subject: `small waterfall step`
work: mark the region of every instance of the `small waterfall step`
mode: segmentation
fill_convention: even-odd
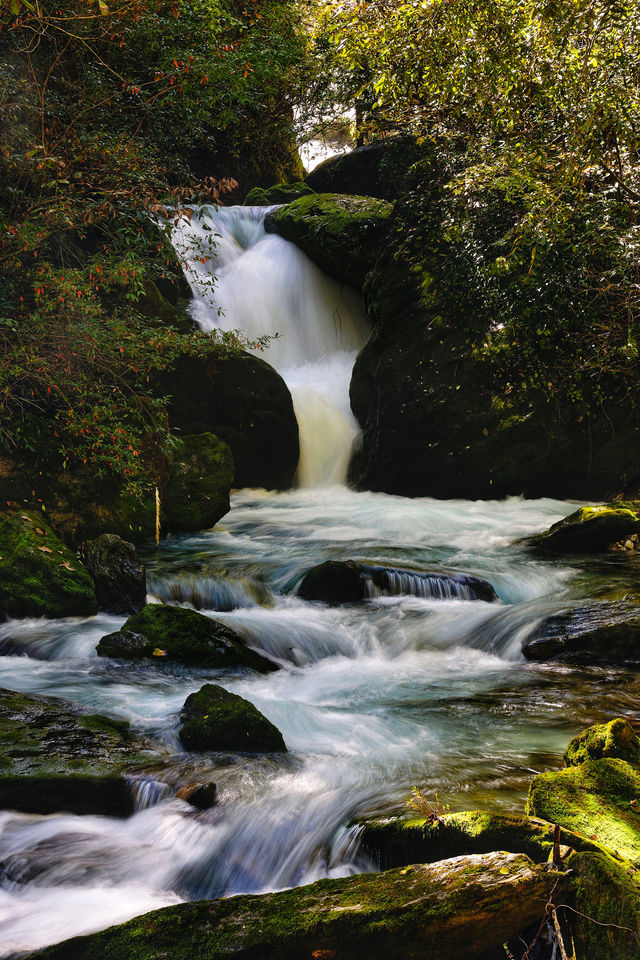
[[[328,561],[313,568],[304,575],[298,586],[298,596],[306,600],[339,604],[344,603],[356,603],[382,596],[413,596],[426,599],[480,600],[493,603],[498,597],[492,585],[487,581],[471,575],[416,571],[411,569],[362,563],[350,561]]]

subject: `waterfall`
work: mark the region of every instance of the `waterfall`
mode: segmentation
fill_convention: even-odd
[[[173,232],[173,242],[183,262],[194,294],[191,314],[202,329],[241,330],[251,342],[265,335],[274,337],[264,357],[281,374],[291,391],[300,433],[300,458],[296,482],[303,487],[315,487],[344,482],[358,427],[349,405],[349,383],[355,356],[366,340],[370,327],[358,292],[327,277],[296,246],[264,229],[264,219],[271,208],[237,207],[220,208],[210,205],[195,209],[191,220],[181,219]]]

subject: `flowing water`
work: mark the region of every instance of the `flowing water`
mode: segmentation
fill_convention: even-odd
[[[64,814],[47,817],[0,813],[0,952],[5,955],[110,925],[155,907],[188,899],[271,890],[371,868],[358,851],[358,817],[406,812],[411,786],[455,810],[479,807],[521,811],[529,782],[535,772],[559,766],[567,739],[585,725],[611,715],[632,715],[637,707],[640,681],[622,672],[526,664],[520,645],[544,616],[575,600],[632,590],[636,576],[633,561],[615,556],[601,563],[539,560],[517,541],[569,513],[573,505],[554,501],[449,502],[352,492],[342,485],[320,486],[319,476],[329,477],[339,461],[321,450],[307,486],[289,492],[241,491],[233,495],[231,512],[211,531],[165,541],[146,557],[151,600],[188,604],[227,623],[281,667],[270,675],[206,671],[160,664],[139,666],[96,657],[96,642],[125,619],[104,615],[84,620],[10,622],[0,626],[0,686],[30,693],[54,695],[127,720],[165,745],[168,761],[156,777],[130,783],[139,811],[126,820]],[[317,299],[288,291],[300,307],[294,318],[306,352],[297,362],[284,314],[273,321],[282,335],[280,369],[329,406],[329,420],[346,409],[335,385],[328,391],[318,370],[333,371],[331,350],[353,352],[362,330],[357,298],[349,294],[356,320],[331,334],[336,296],[346,296],[283,241],[265,236],[256,211],[229,211],[215,229],[222,234],[231,220],[245,225],[247,242],[222,259],[215,294],[222,306],[225,289],[249,310],[247,256],[268,273],[292,269],[326,299],[323,336],[314,343],[305,318],[318,311]],[[178,715],[186,696],[210,679],[249,699],[282,731],[289,753],[264,757],[184,754],[177,741]],[[298,599],[295,586],[306,569],[326,559],[349,559],[446,574],[467,574],[487,579],[499,594],[497,603],[428,594],[421,580],[406,576],[359,605],[331,607]],[[199,813],[174,796],[178,786],[192,780],[214,780],[220,803]],[[252,281],[259,286],[264,318],[277,313],[277,298],[262,275]],[[216,308],[204,293],[195,306],[206,325],[217,319]],[[228,308],[223,322],[240,327],[240,316]],[[230,274],[245,276],[241,287],[225,286]],[[283,252],[281,258],[267,248],[273,243]],[[273,286],[287,289],[280,275]]]

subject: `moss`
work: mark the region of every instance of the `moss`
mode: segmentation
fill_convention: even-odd
[[[88,616],[97,613],[97,603],[92,579],[74,554],[58,539],[44,522],[43,515],[28,511],[5,511],[0,516],[0,615],[19,618],[44,616],[53,618],[72,616]]]
[[[79,718],[78,723],[83,728],[94,732],[112,734],[113,736],[120,737],[127,734],[130,728],[129,722],[123,719],[117,719],[99,714],[90,714]]]
[[[269,188],[265,188],[255,187],[248,193],[243,202],[243,206],[268,206],[278,204],[287,204],[303,196],[312,195],[316,192],[307,184],[303,182],[296,182],[288,184],[279,184]]]
[[[187,698],[181,716],[183,724],[179,732],[180,739],[186,749],[200,752],[223,751],[243,751],[260,753],[275,752],[286,752],[286,747],[280,731],[248,701],[216,685],[208,684]]]
[[[536,547],[554,552],[565,553],[597,552],[605,550],[612,544],[633,534],[640,530],[640,503],[633,501],[628,502],[615,502],[594,506],[583,507],[550,527],[548,531],[528,541]]]
[[[567,766],[577,766],[587,760],[610,757],[624,760],[640,769],[640,742],[629,722],[621,718],[617,718],[605,724],[593,725],[571,740],[563,758]]]
[[[537,775],[532,782],[527,803],[527,812],[593,840],[616,855],[640,864],[640,773],[622,759],[587,760],[578,767],[570,767],[562,771]]]
[[[230,508],[229,495],[234,476],[234,463],[230,447],[210,432],[188,435],[174,441],[173,461],[169,480],[162,493],[161,508],[161,524],[164,532],[191,532],[212,527]]]
[[[630,864],[621,864],[606,854],[578,853],[572,855],[567,864],[575,873],[575,909],[580,912],[572,916],[572,924],[579,956],[593,960],[631,960],[640,956],[640,873]]]
[[[246,667],[265,673],[278,669],[273,663],[247,647],[241,637],[220,622],[188,609],[156,604],[151,604],[129,618],[120,630],[101,638],[96,651],[99,655],[134,660],[152,658],[157,662],[177,662],[213,668],[229,668]]]

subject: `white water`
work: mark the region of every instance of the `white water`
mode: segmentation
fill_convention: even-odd
[[[368,322],[358,292],[325,276],[294,244],[264,230],[264,219],[271,208],[259,208],[206,206],[196,209],[190,222],[184,218],[174,230],[174,243],[187,267],[187,275],[194,293],[193,317],[203,329],[241,330],[251,342],[265,336],[276,337],[264,355],[284,378],[291,392],[300,432],[301,453],[297,479],[299,486],[314,487],[345,481],[348,464],[358,428],[350,409],[348,391],[353,363],[368,334]]]

